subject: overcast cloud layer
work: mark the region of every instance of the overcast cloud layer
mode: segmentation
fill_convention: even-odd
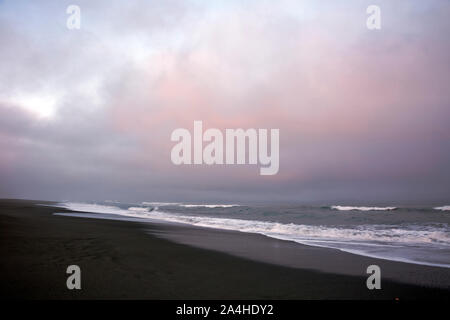
[[[366,9],[373,1],[75,1],[81,7],[81,30],[66,29],[66,8],[72,1],[0,1],[0,196],[56,200],[195,201],[242,201],[356,202],[365,203],[390,202],[441,202],[450,200],[450,89],[450,3],[446,1],[377,1],[382,13],[382,30],[372,31],[366,28]],[[205,128],[280,128],[280,172],[273,176],[260,176],[258,166],[174,166],[170,159],[170,133],[180,126],[192,130],[193,120],[202,120]]]

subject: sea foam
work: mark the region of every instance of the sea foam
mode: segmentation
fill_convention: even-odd
[[[343,206],[338,205],[334,206],[331,206],[331,209],[333,209],[341,211],[388,211],[395,210],[398,208],[396,207],[377,207],[357,206]]]
[[[450,205],[445,205],[447,206],[436,207],[433,209],[437,210],[446,211],[450,211]]]

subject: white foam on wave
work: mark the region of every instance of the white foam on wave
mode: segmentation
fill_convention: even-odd
[[[200,207],[209,208],[225,208],[236,207],[240,205],[234,204],[180,204],[179,206],[187,208],[196,208]]]
[[[142,205],[147,206],[177,206],[187,208],[229,208],[239,206],[238,204],[185,204],[177,202],[142,202]]]
[[[450,205],[445,205],[447,206],[436,207],[433,209],[437,210],[446,211],[450,211]]]
[[[343,206],[338,205],[334,206],[331,206],[331,209],[333,209],[341,211],[388,211],[395,210],[398,208],[396,207],[377,207],[357,206]]]
[[[152,207],[151,210],[147,207],[130,207],[127,209],[123,209],[116,206],[98,204],[92,203],[67,202],[65,203],[60,203],[57,207],[62,207],[72,211],[85,212],[105,214],[112,214],[125,215],[125,216],[129,214],[144,215],[148,213],[153,210],[157,210],[159,207]]]
[[[120,209],[120,208],[116,206],[96,204],[87,203],[71,202],[64,202],[66,203],[61,203],[56,206],[64,208],[70,210],[82,212],[100,213],[109,214],[122,214],[126,212],[126,210]]]
[[[147,206],[177,206],[181,204],[182,203],[174,202],[144,202],[146,201],[142,202],[142,205]]]
[[[148,213],[149,211],[149,209],[145,207],[130,207],[126,210],[133,212]]]

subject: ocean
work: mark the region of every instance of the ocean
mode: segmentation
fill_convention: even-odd
[[[450,268],[450,206],[376,206],[325,205],[321,206],[289,205],[259,205],[198,203],[156,202],[126,203],[114,201],[102,202],[61,202],[56,206],[78,212],[76,213],[54,213],[60,215],[69,215],[90,218],[117,219],[135,221],[184,224],[202,227],[261,234],[265,236],[306,245],[330,248],[359,255],[402,262]]]

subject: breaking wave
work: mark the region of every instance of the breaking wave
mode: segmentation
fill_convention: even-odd
[[[446,211],[450,211],[450,205],[445,205],[447,206],[436,207],[433,209],[437,210]]]
[[[396,207],[377,207],[357,206],[343,206],[337,205],[335,206],[331,206],[331,209],[342,211],[388,211],[395,210],[398,208]]]
[[[240,206],[237,204],[185,204],[177,202],[142,202],[142,205],[147,206],[160,206],[158,207],[167,206],[175,206],[187,208],[228,208]]]
[[[234,204],[180,204],[179,206],[187,208],[226,208],[236,207],[240,205]]]

